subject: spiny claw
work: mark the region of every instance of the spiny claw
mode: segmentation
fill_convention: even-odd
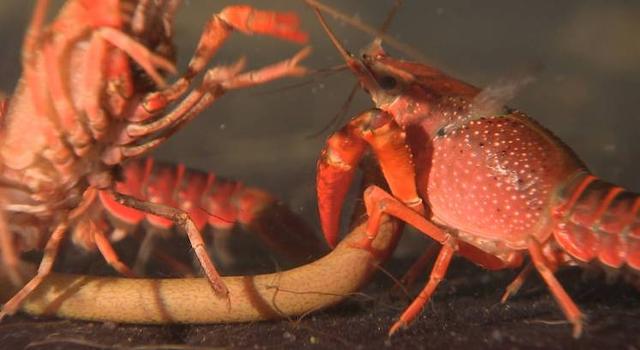
[[[225,8],[219,15],[220,18],[235,29],[243,32],[247,34],[263,34],[302,44],[308,42],[308,34],[299,29],[299,18],[294,12],[281,12],[257,10],[249,6],[240,5]]]
[[[352,122],[331,136],[327,141],[317,165],[316,189],[318,201],[318,205],[324,237],[331,247],[335,247],[338,238],[340,215],[345,198],[354,177],[357,166],[363,156],[366,146],[364,140],[356,136],[353,130],[355,127]]]
[[[275,17],[274,24],[269,23],[265,25],[273,25],[275,29],[272,34],[277,37],[282,39],[291,41],[302,44],[306,43],[308,40],[308,34],[298,29],[300,21],[298,16],[292,12],[274,12]]]

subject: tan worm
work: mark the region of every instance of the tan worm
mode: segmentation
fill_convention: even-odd
[[[195,324],[239,322],[278,319],[301,315],[334,305],[356,292],[365,284],[394,248],[399,234],[398,225],[392,222],[386,222],[374,244],[376,255],[351,245],[364,235],[363,226],[354,229],[335,250],[317,261],[286,271],[254,276],[236,276],[224,277],[224,281],[230,290],[230,303],[214,295],[206,279],[200,278],[165,279],[138,279],[60,274],[52,274],[24,303],[22,310],[32,315],[48,315],[74,319],[139,324],[156,324],[189,323]],[[0,273],[0,297],[8,293],[6,277]]]

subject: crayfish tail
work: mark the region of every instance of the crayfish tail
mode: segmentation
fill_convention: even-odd
[[[640,270],[640,219],[639,215],[640,205],[640,195],[604,181],[590,174],[579,177],[566,187],[564,192],[565,202],[556,213],[560,218],[559,223],[554,231],[554,236],[556,240],[565,251],[578,260],[586,262],[596,259],[604,265],[615,268],[620,268],[625,264],[636,270]]]

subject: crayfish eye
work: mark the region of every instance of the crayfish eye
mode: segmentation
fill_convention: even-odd
[[[380,78],[378,82],[378,83],[382,89],[386,90],[390,90],[394,89],[397,85],[397,81],[394,77],[390,76],[385,76],[381,78]]]

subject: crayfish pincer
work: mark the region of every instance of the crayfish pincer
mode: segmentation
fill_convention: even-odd
[[[452,257],[458,254],[488,269],[519,268],[528,253],[531,261],[508,289],[504,299],[516,291],[533,267],[538,271],[573,327],[573,336],[579,337],[583,329],[583,314],[553,274],[560,266],[594,262],[616,269],[626,267],[640,271],[640,195],[596,178],[565,144],[523,112],[506,107],[499,97],[448,75],[429,65],[392,58],[383,49],[378,39],[357,58],[349,53],[331,31],[316,8],[316,13],[329,36],[364,90],[368,92],[375,105],[374,109],[361,113],[329,138],[318,162],[317,191],[322,229],[329,244],[335,245],[338,235],[340,211],[358,164],[367,149],[374,153],[391,191],[372,186],[363,193],[368,216],[367,236],[356,245],[369,250],[383,214],[394,216],[410,224],[442,245],[426,286],[390,329],[389,335],[409,324],[420,312],[446,274]]]

